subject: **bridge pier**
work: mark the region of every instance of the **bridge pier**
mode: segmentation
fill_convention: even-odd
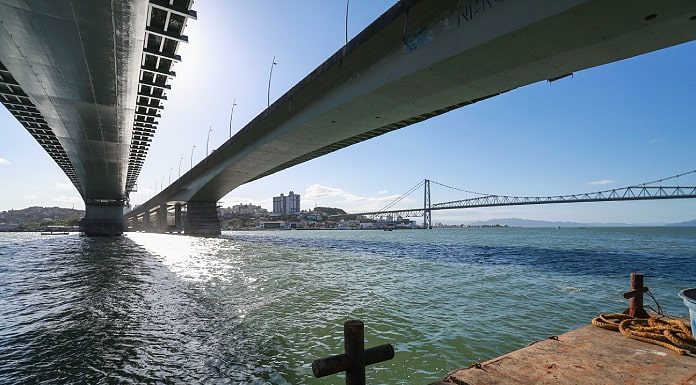
[[[221,234],[220,222],[217,211],[217,203],[215,202],[210,203],[188,202],[187,205],[187,213],[186,220],[184,224],[184,232],[189,235],[208,236],[216,236]]]
[[[150,220],[150,213],[151,212],[147,211],[143,214],[143,231],[147,232],[150,231],[150,225],[151,227]]]
[[[167,213],[168,205],[166,204],[160,204],[158,209],[157,210],[158,230],[162,233],[166,233],[168,229]]]
[[[142,226],[142,221],[141,223],[140,217],[136,216],[136,217],[131,218],[132,222],[132,231],[136,232],[141,230]]]
[[[121,236],[124,230],[123,208],[122,204],[105,205],[93,204],[85,204],[85,216],[79,222],[80,233],[81,232],[88,236]]]
[[[177,203],[176,205],[175,203],[175,231],[179,233],[183,231],[182,210],[182,205],[181,203]]]

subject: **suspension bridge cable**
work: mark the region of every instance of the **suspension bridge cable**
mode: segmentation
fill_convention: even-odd
[[[639,187],[649,185],[649,184],[660,183],[664,181],[679,178],[683,176],[691,174],[696,173],[696,169],[690,171],[664,178],[659,179],[652,181],[639,184],[632,186],[628,186],[631,187]]]
[[[424,181],[421,181],[406,192],[393,201],[388,204],[380,210],[377,212],[382,212],[387,210],[411,194],[417,189],[421,187],[424,183]]]
[[[495,194],[491,194],[478,192],[462,189],[443,184],[432,180],[430,182],[440,186],[451,189],[471,194],[472,194],[484,196],[496,195]]]
[[[436,181],[430,180],[430,183],[452,190],[458,191],[470,194],[478,195],[481,197],[452,200],[450,202],[438,203],[433,204],[432,207],[441,206],[457,202],[474,201],[491,198],[493,199],[524,200],[544,198],[548,200],[555,199],[562,199],[564,202],[576,200],[579,198],[588,199],[594,195],[611,194],[616,195],[625,189],[624,196],[629,193],[635,196],[630,189],[639,189],[654,188],[647,185],[649,185],[683,177],[692,174],[696,176],[696,169],[688,171],[668,177],[658,179],[651,181],[625,187],[591,192],[562,195],[540,196],[519,196],[491,194],[472,191],[451,186]],[[373,215],[384,212],[388,210],[411,194],[417,189],[423,186],[425,182],[421,181],[406,192],[374,214]],[[680,187],[669,187],[673,189],[680,189]],[[403,210],[406,211],[412,211],[415,209]],[[567,201],[566,198],[573,198]],[[694,188],[693,192],[696,192],[696,188]],[[434,194],[441,193],[439,191]]]

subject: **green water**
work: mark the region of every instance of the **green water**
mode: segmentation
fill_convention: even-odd
[[[310,364],[313,359],[342,352],[342,323],[349,318],[365,321],[366,346],[392,342],[397,353],[394,360],[368,368],[368,384],[426,384],[440,379],[451,370],[500,355],[547,336],[559,334],[585,324],[599,312],[622,310],[626,305],[620,294],[627,289],[629,272],[639,270],[646,274],[646,283],[667,311],[685,316],[686,309],[676,294],[682,288],[696,286],[696,228],[438,229],[430,231],[310,231],[230,232],[217,239],[138,233],[112,239],[67,236],[43,237],[31,234],[0,234],[0,365],[0,383],[115,383],[340,384],[343,377],[312,378]]]

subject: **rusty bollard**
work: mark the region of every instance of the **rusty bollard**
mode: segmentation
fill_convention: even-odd
[[[630,291],[625,292],[623,295],[625,299],[629,299],[629,308],[623,312],[637,318],[644,318],[642,319],[650,318],[643,306],[643,294],[649,291],[648,287],[644,287],[644,277],[642,273],[632,272],[630,275]]]
[[[345,353],[315,360],[312,362],[312,370],[315,377],[318,378],[346,371],[346,385],[365,385],[365,367],[370,365],[389,360],[394,358],[394,350],[392,344],[384,344],[364,350],[364,325],[362,321],[358,320],[349,320],[344,323],[344,345]]]

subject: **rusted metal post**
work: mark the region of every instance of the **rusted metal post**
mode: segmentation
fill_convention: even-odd
[[[637,318],[650,318],[643,306],[643,294],[650,290],[644,286],[644,277],[642,273],[632,272],[630,275],[630,291],[625,292],[623,295],[625,299],[629,299],[629,308],[623,312]]]
[[[389,360],[394,357],[394,350],[391,344],[380,345],[366,350],[364,348],[364,325],[362,321],[356,320],[352,320],[344,322],[344,343],[345,353],[320,359],[314,360],[312,364],[313,375],[318,378],[346,371],[346,385],[365,385],[365,367],[377,363]]]
[[[356,320],[349,320],[344,323],[344,350],[349,362],[349,367],[346,371],[346,385],[365,385],[364,345],[364,325],[362,321]]]

